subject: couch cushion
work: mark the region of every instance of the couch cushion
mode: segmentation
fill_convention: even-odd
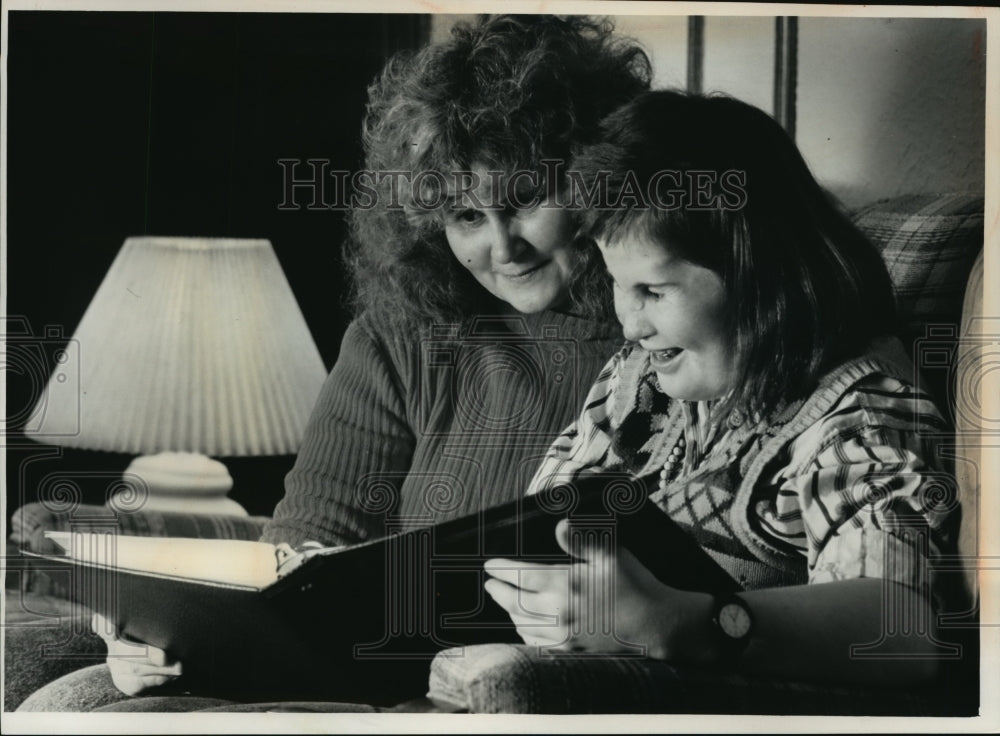
[[[984,243],[984,202],[982,196],[960,193],[936,195],[913,195],[878,201],[855,212],[852,218],[857,226],[868,235],[881,251],[894,286],[901,317],[910,339],[924,336],[926,325],[941,324],[958,327],[963,299],[970,270]]]
[[[44,685],[82,667],[103,663],[108,655],[104,641],[90,632],[90,614],[60,599],[29,594],[24,597],[8,595],[7,602],[8,609],[4,629],[5,676],[4,681],[4,707],[6,711],[13,711],[27,698]]]
[[[972,715],[976,705],[951,699],[938,688],[903,690],[825,686],[670,666],[667,662],[636,657],[599,656],[539,651],[538,647],[524,645],[490,644],[444,650],[432,661],[428,698],[474,713],[532,713],[551,714],[596,713],[664,713],[814,715]]]

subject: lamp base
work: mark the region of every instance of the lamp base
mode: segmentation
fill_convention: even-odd
[[[248,516],[248,512],[238,503],[226,496],[234,482],[223,464],[198,453],[178,452],[164,452],[153,455],[141,456],[132,461],[123,474],[124,487],[108,499],[107,506],[122,512],[133,512],[146,510],[204,515],[227,515]]]

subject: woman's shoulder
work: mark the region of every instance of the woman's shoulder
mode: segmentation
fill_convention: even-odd
[[[421,335],[419,331],[409,330],[374,313],[364,312],[353,318],[345,329],[334,371],[366,372],[372,376],[390,376],[394,383],[404,385],[409,383],[418,367],[421,351]]]
[[[529,334],[544,337],[548,335],[584,340],[612,340],[618,343],[623,341],[621,324],[613,318],[588,316],[550,310],[530,314],[519,314],[515,316]]]
[[[354,317],[345,331],[345,340],[360,341],[372,344],[384,350],[407,353],[427,339],[431,338],[442,331],[433,325],[411,319],[397,318],[380,311],[365,310]]]

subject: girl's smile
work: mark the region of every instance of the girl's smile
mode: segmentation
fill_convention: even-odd
[[[597,241],[607,268],[614,281],[615,308],[627,339],[636,342],[649,353],[650,364],[657,373],[661,389],[672,398],[695,401],[720,398],[730,390],[733,372],[731,342],[728,338],[725,320],[726,298],[722,280],[714,271],[672,255],[669,247],[640,235],[628,235],[611,244],[605,241]]]
[[[684,349],[675,347],[662,350],[649,350],[650,354],[650,362],[654,369],[658,371],[670,371]]]

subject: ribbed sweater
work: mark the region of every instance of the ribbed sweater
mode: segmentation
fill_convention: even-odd
[[[347,327],[338,359],[319,396],[294,467],[286,478],[285,493],[261,539],[268,542],[348,544],[472,513],[522,496],[553,438],[573,421],[594,378],[623,341],[618,323],[591,321],[551,311],[535,315],[482,317],[464,325],[439,326],[417,334],[398,334],[363,315]]]

